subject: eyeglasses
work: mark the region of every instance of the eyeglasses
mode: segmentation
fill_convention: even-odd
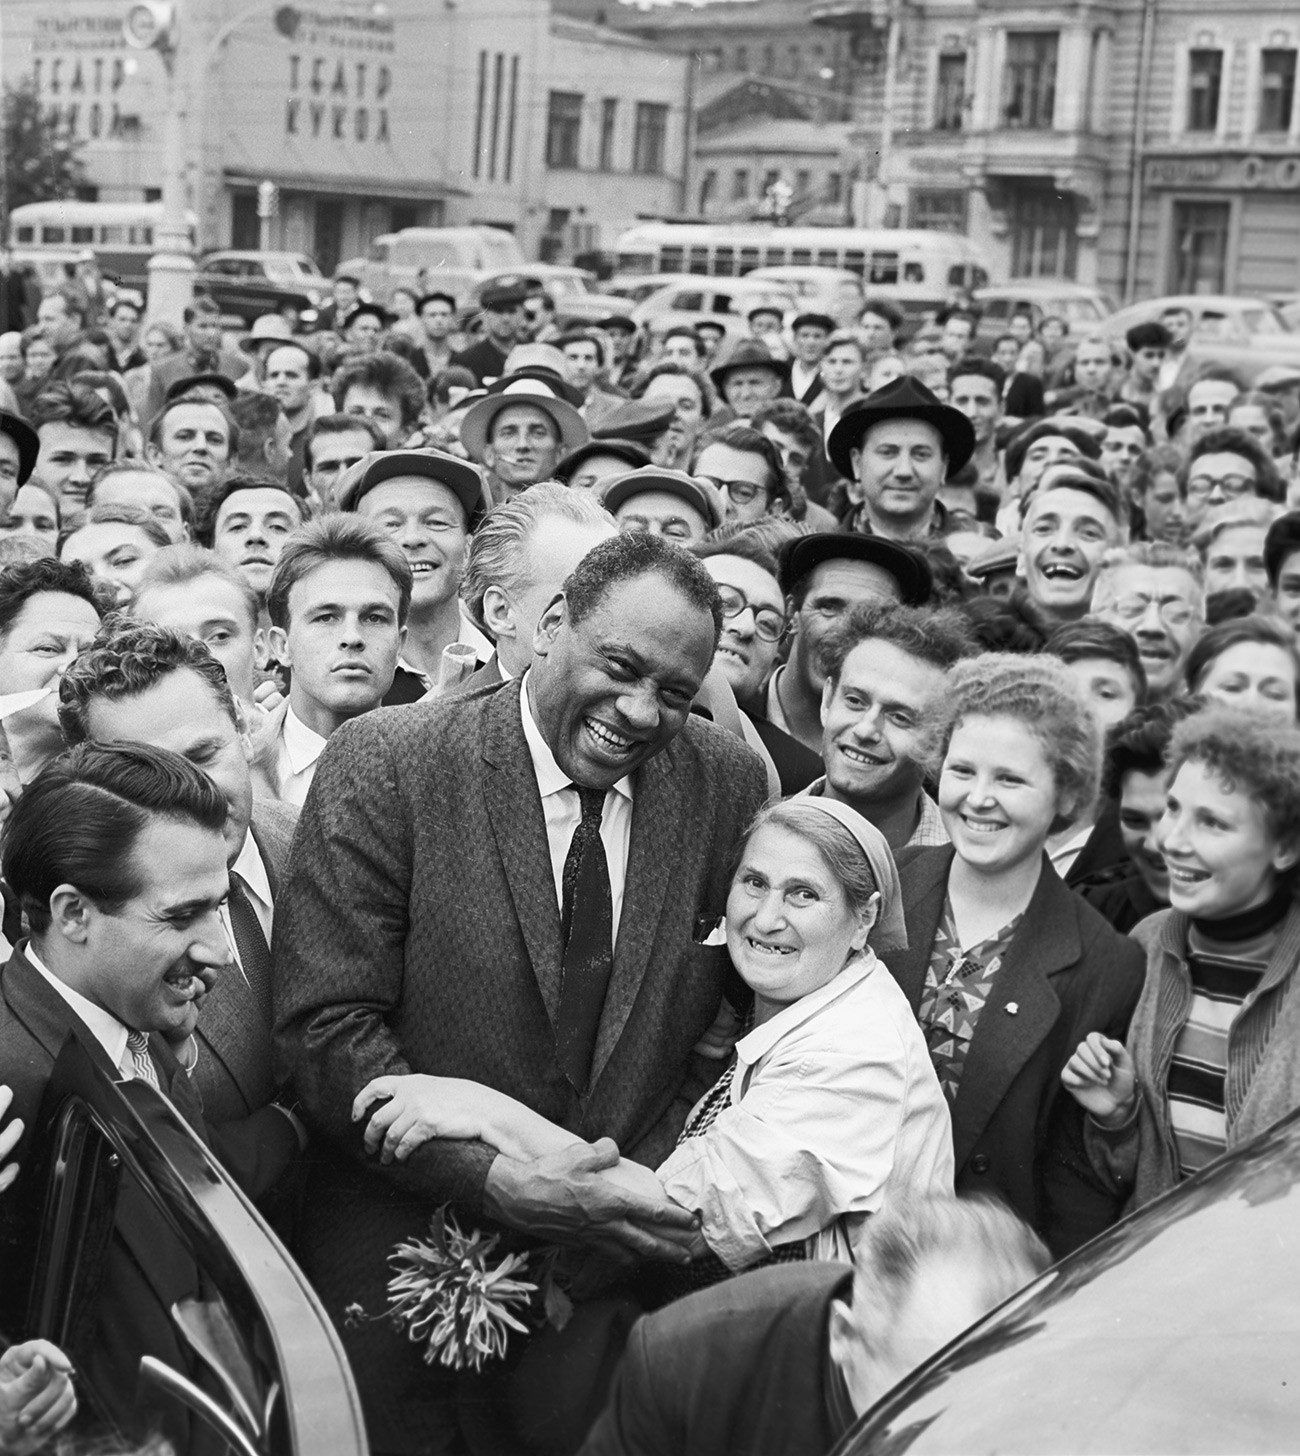
[[[761,494],[766,494],[767,488],[748,480],[724,480],[716,477],[704,475],[696,478],[707,480],[737,504],[750,504]]]
[[[1239,497],[1254,491],[1257,483],[1255,477],[1237,474],[1218,477],[1200,475],[1191,477],[1188,482],[1188,497],[1203,498],[1208,497],[1216,487],[1221,488],[1225,496],[1231,498]]]
[[[787,618],[774,608],[756,607],[737,589],[720,584],[718,589],[721,600],[724,619],[733,619],[747,609],[753,610],[756,636],[761,640],[769,642],[779,642],[785,634],[788,626]]]
[[[1171,626],[1182,626],[1189,622],[1195,614],[1193,606],[1182,599],[1170,598],[1157,601],[1152,598],[1138,594],[1132,594],[1117,599],[1112,606],[1115,615],[1125,621],[1137,621],[1146,615],[1152,605],[1156,605],[1158,614],[1165,623]]]

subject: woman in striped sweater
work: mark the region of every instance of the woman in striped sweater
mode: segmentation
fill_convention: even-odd
[[[1300,859],[1300,731],[1214,706],[1176,727],[1170,749],[1167,805],[1156,836],[1169,869],[1170,908],[1150,916],[1132,932],[1148,952],[1147,975],[1125,1046],[1096,1032],[1082,1042],[1061,1078],[1088,1113],[1088,1150],[1096,1167],[1139,1207],[1300,1105],[1300,987],[1292,987],[1300,961],[1300,904],[1295,895]]]

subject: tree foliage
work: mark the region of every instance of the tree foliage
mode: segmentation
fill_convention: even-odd
[[[71,197],[84,179],[84,169],[79,157],[80,145],[67,124],[51,109],[43,105],[33,77],[26,77],[15,86],[6,86],[0,104],[0,155],[3,159],[3,191],[0,195],[0,211],[6,212],[26,203]]]

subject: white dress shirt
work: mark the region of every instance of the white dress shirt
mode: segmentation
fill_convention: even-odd
[[[328,740],[311,729],[299,719],[290,705],[286,710],[277,751],[277,780],[279,796],[282,801],[299,806],[303,805],[315,773],[316,765]]]
[[[739,1040],[729,1104],[703,1134],[684,1140],[657,1170],[667,1196],[702,1215],[702,1231],[711,1249],[733,1272],[748,1267],[778,1245],[812,1239],[811,1257],[831,1257],[824,1245],[833,1241],[836,1256],[848,1250],[864,1219],[900,1191],[919,1196],[952,1196],[954,1168],[950,1114],[922,1034],[905,994],[869,948],[829,982],[788,1005]]]
[[[127,1047],[128,1028],[109,1012],[93,1003],[53,974],[44,964],[35,951],[33,943],[29,941],[25,949],[26,958],[65,1001],[96,1038],[114,1065],[130,1080],[136,1076]]]
[[[577,789],[556,761],[535,720],[529,699],[529,673],[524,674],[520,696],[522,725],[537,782],[545,818],[557,903],[562,909],[563,895],[562,882],[564,865],[574,833],[581,819],[581,806]],[[624,895],[631,833],[633,793],[630,777],[623,777],[606,793],[600,832],[605,851],[612,892],[612,938],[616,945]]]
[[[231,873],[239,875],[244,884],[245,891],[269,946],[271,942],[273,926],[273,904],[268,872],[250,829],[247,833],[240,853],[231,869]],[[243,968],[231,920],[228,902],[223,902],[219,912],[230,950],[236,966],[247,981]]]
[[[804,394],[817,378],[819,374],[820,365],[815,365],[810,368],[796,360],[792,365],[791,374],[791,386],[793,397],[797,402],[802,402]]]
[[[1086,844],[1095,826],[1090,823],[1077,830],[1067,839],[1053,847],[1050,840],[1047,847],[1049,859],[1057,873],[1063,879],[1069,873]]]

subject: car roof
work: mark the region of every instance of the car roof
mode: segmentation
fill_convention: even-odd
[[[931,1456],[1036,1453],[1294,1452],[1300,1427],[1300,1380],[1295,1375],[1300,1328],[1300,1112],[1296,1112],[1065,1259],[895,1387],[836,1449],[836,1456]]]

